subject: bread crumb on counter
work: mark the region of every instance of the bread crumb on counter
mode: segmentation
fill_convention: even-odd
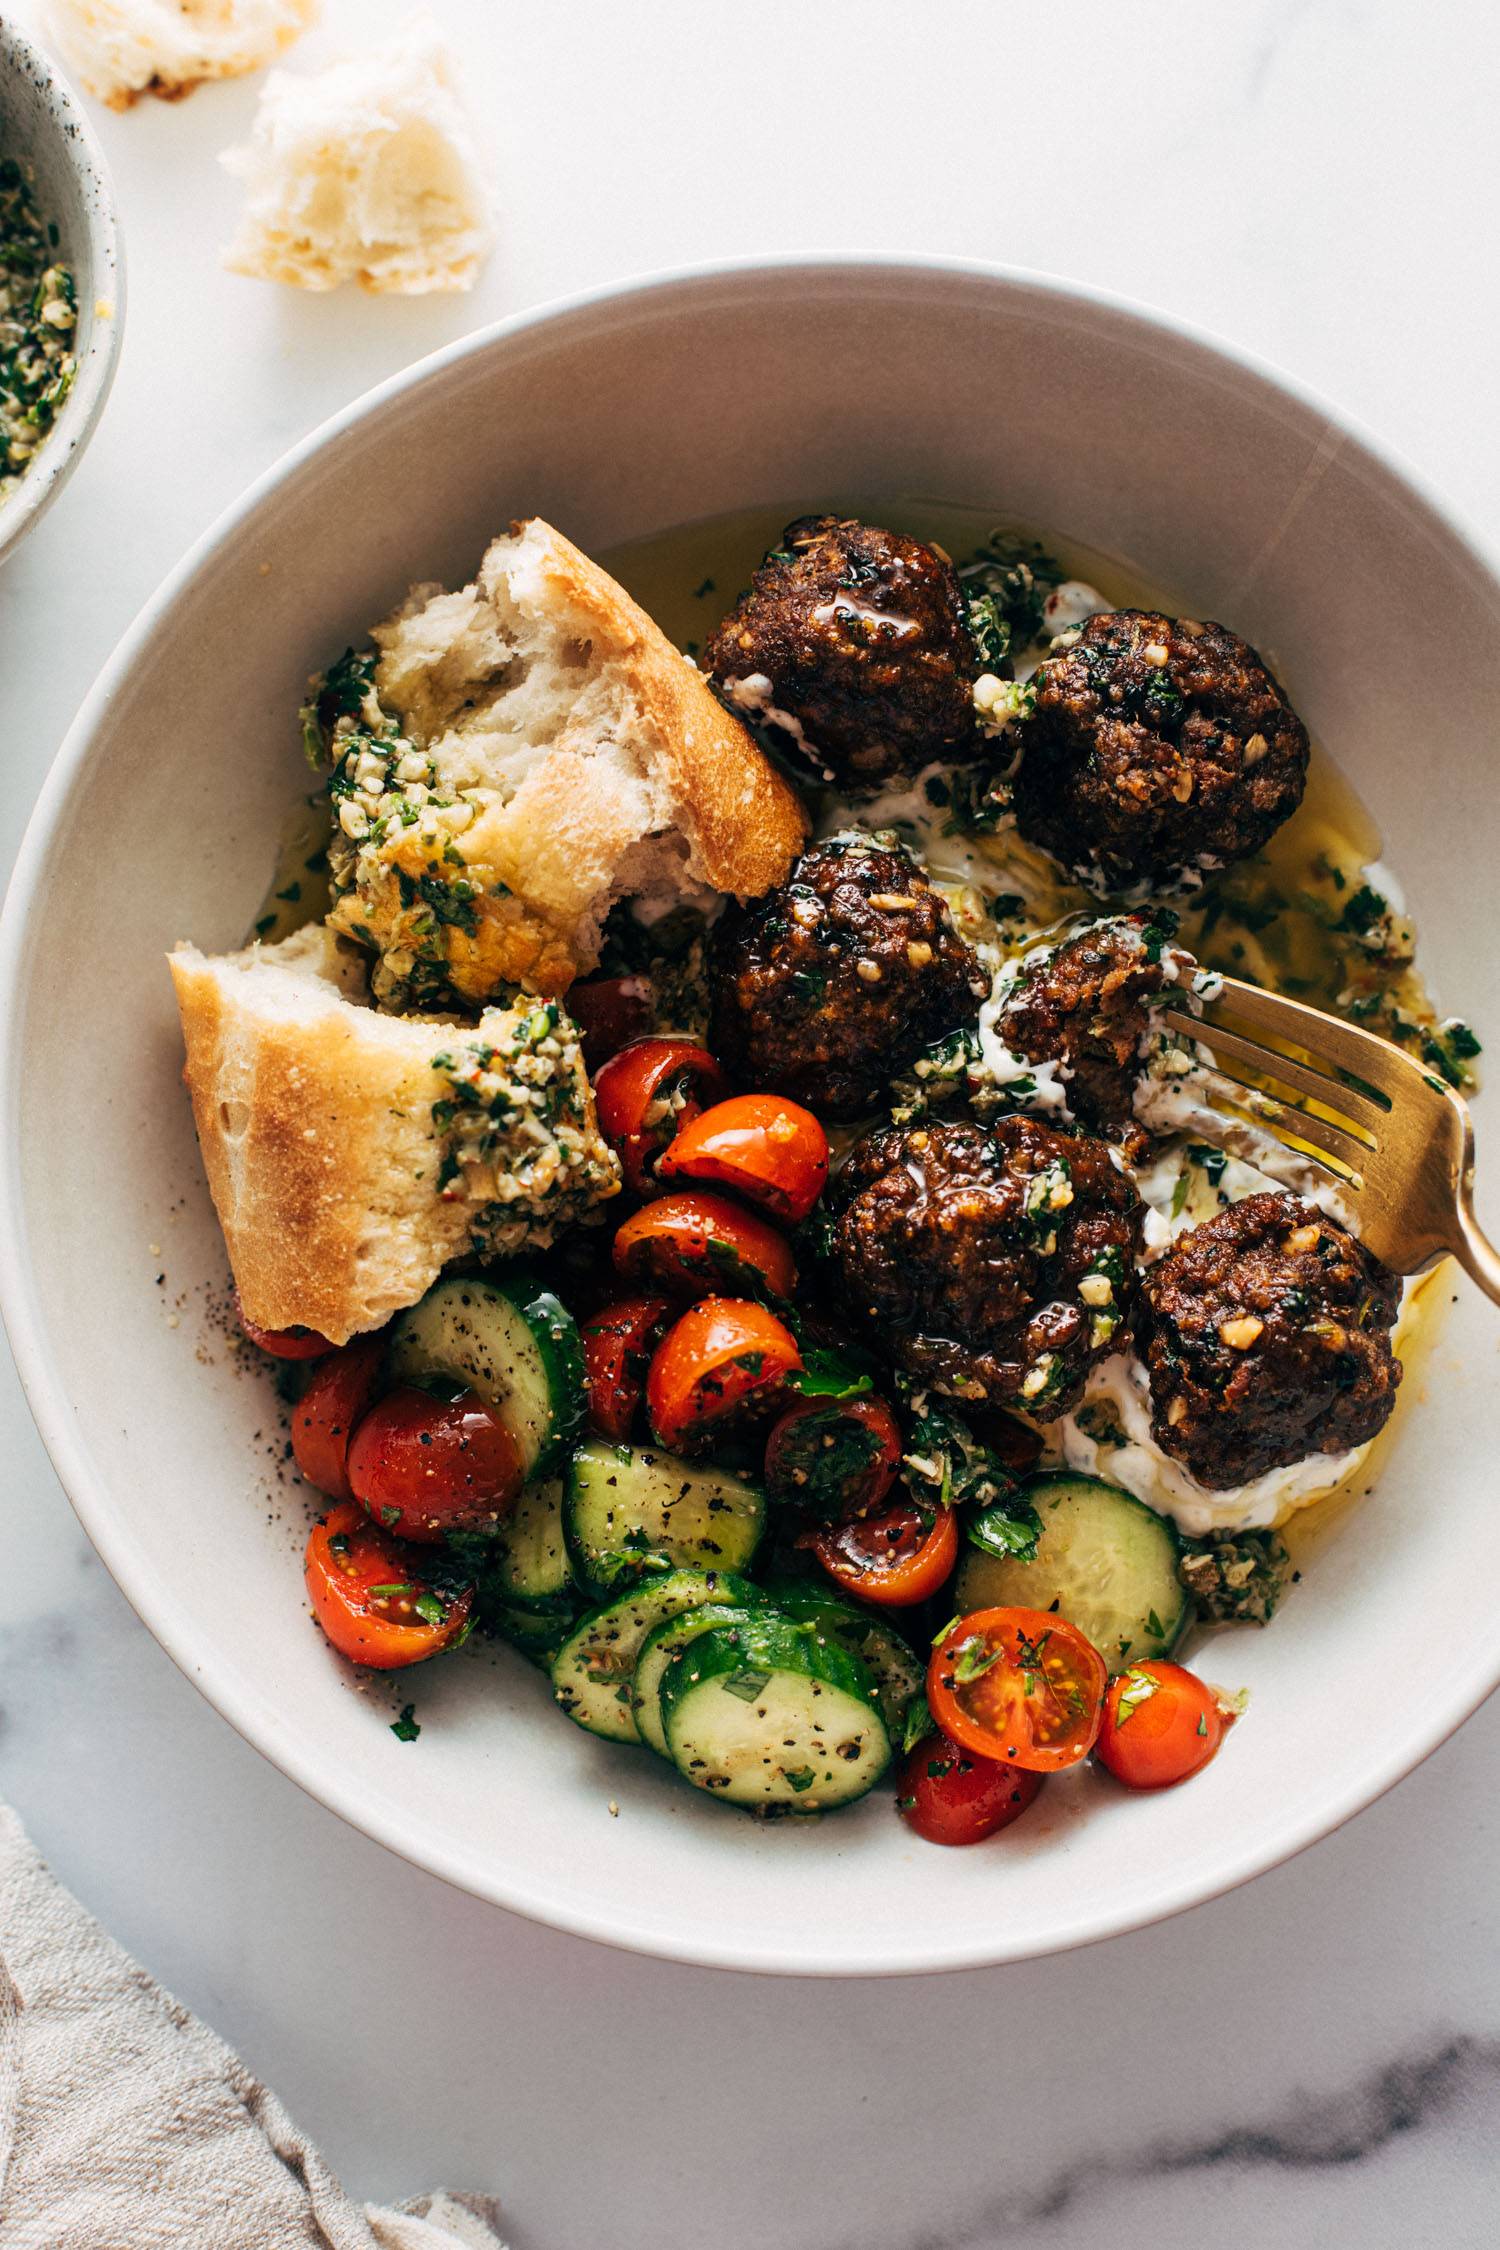
[[[175,101],[203,82],[256,72],[271,62],[320,18],[322,0],[44,0],[43,25],[88,92],[113,109],[126,110],[144,94]]]
[[[491,196],[459,94],[454,60],[435,24],[418,18],[381,46],[312,74],[273,72],[266,82],[250,143],[226,152],[221,161],[247,188],[242,226],[223,257],[230,271],[313,291],[329,291],[353,280],[372,293],[419,294],[470,289],[493,243]]]

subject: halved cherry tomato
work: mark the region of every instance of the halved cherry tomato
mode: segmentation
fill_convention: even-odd
[[[827,1183],[830,1151],[824,1128],[810,1111],[778,1094],[752,1093],[730,1097],[683,1123],[657,1165],[660,1179],[683,1178],[721,1185],[734,1190],[784,1223],[796,1224],[808,1216]]]
[[[1232,1715],[1223,1711],[1213,1691],[1193,1673],[1165,1659],[1151,1659],[1132,1665],[1110,1683],[1096,1754],[1103,1765],[1128,1788],[1147,1791],[1172,1786],[1200,1771],[1217,1753]]]
[[[385,1351],[384,1332],[358,1338],[330,1356],[317,1368],[292,1417],[291,1436],[294,1457],[303,1479],[330,1498],[347,1501],[353,1497],[347,1474],[349,1443],[356,1425],[372,1403],[379,1387]]]
[[[581,1332],[587,1383],[589,1424],[596,1433],[617,1443],[629,1439],[643,1398],[651,1358],[672,1310],[665,1297],[642,1296],[620,1299],[606,1305],[582,1324]]]
[[[966,1409],[967,1417],[974,1432],[999,1457],[1002,1464],[1017,1480],[1025,1480],[1036,1470],[1043,1447],[1042,1434],[999,1408]]]
[[[648,1416],[657,1443],[674,1452],[696,1452],[774,1411],[788,1379],[803,1363],[792,1332],[759,1302],[708,1296],[689,1307],[669,1330],[653,1357],[647,1381]]]
[[[596,1072],[623,1047],[649,1034],[654,1015],[654,995],[650,979],[642,975],[595,976],[577,981],[568,990],[566,1006],[580,1029],[584,1061],[590,1073]]]
[[[237,1320],[248,1341],[271,1356],[288,1361],[301,1361],[322,1357],[336,1348],[328,1339],[313,1329],[298,1325],[280,1330],[265,1329],[247,1318],[237,1289],[233,1295]]]
[[[738,1288],[764,1289],[780,1299],[791,1299],[796,1285],[796,1265],[787,1242],[764,1218],[715,1193],[689,1188],[665,1195],[647,1204],[622,1223],[614,1240],[614,1264],[621,1277],[645,1289],[658,1288],[676,1295],[699,1296],[733,1292]]]
[[[646,1038],[627,1044],[600,1068],[594,1085],[599,1130],[620,1156],[627,1187],[639,1197],[654,1193],[656,1161],[683,1125],[729,1092],[719,1065],[699,1042],[683,1038]]]
[[[898,1780],[897,1805],[902,1816],[923,1839],[940,1845],[961,1846],[979,1842],[1011,1824],[1031,1805],[1042,1786],[1042,1774],[979,1756],[936,1731],[917,1744],[905,1761]]]
[[[1101,1722],[1108,1673],[1101,1655],[1079,1630],[1057,1615],[1026,1607],[1002,1607],[977,1611],[954,1622],[937,1641],[929,1666],[927,1698],[936,1725],[966,1749],[1030,1770],[1053,1771],[1078,1763],[1093,1745]]]
[[[930,1517],[908,1498],[900,1497],[881,1511],[850,1517],[819,1531],[809,1543],[819,1562],[836,1583],[865,1600],[887,1606],[911,1606],[937,1592],[951,1575],[957,1561],[959,1541],[956,1519],[952,1508],[938,1508]]]
[[[838,1518],[871,1513],[879,1508],[894,1481],[902,1456],[902,1437],[895,1415],[886,1401],[871,1393],[846,1399],[806,1398],[790,1408],[775,1425],[766,1444],[765,1473],[767,1487],[778,1497],[801,1504],[816,1516]]]
[[[313,1526],[306,1549],[305,1580],[317,1620],[333,1646],[350,1661],[380,1669],[393,1669],[419,1662],[454,1644],[467,1629],[473,1598],[472,1587],[453,1593],[433,1587],[414,1569],[415,1551],[374,1526],[357,1505],[346,1502]]]
[[[523,1462],[512,1432],[488,1404],[468,1389],[449,1401],[415,1386],[401,1386],[388,1393],[361,1418],[348,1449],[347,1479],[355,1498],[394,1535],[420,1542],[440,1542],[451,1532],[489,1531],[510,1514],[524,1482]]]

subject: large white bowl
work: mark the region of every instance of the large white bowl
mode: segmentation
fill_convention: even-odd
[[[1492,1027],[1500,1010],[1500,926],[1485,908],[1500,847],[1494,756],[1500,595],[1493,564],[1407,472],[1290,383],[1180,328],[1085,292],[981,268],[848,262],[708,272],[596,296],[491,329],[372,394],[291,456],[216,527],[148,607],[93,692],[51,776],[22,854],[0,935],[5,1149],[0,1264],[6,1318],[38,1423],[85,1525],[140,1616],[234,1726],[315,1796],[402,1854],[482,1896],[595,1938],[694,1961],[797,1972],[897,1972],[996,1962],[1097,1939],[1196,1903],[1279,1861],[1359,1810],[1436,1746],[1500,1680],[1500,1511],[1492,1420],[1496,1315],[1464,1286],[1400,1425],[1376,1493],[1328,1534],[1274,1630],[1219,1642],[1210,1669],[1253,1699],[1225,1754],[1187,1790],[1134,1801],[1082,1776],[1053,1786],[1015,1834],[988,1849],[943,1853],[912,1841],[883,1793],[843,1817],[763,1829],[681,1789],[648,1755],[611,1751],[566,1724],[521,1661],[485,1653],[409,1679],[423,1728],[415,1746],[392,1738],[388,1694],[356,1691],[308,1621],[299,1588],[300,1496],[263,1497],[269,1393],[200,1323],[225,1268],[178,1079],[179,1042],[162,955],[177,937],[235,945],[259,896],[284,806],[304,781],[293,716],[307,675],[419,578],[461,578],[507,518],[540,510],[587,547],[744,505],[880,492],[979,502],[1118,555],[1274,651],[1300,707],[1375,809],[1422,929],[1425,964],[1446,1005]]]

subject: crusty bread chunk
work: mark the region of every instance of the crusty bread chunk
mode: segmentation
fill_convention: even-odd
[[[597,961],[605,915],[619,898],[665,903],[710,893],[759,894],[784,879],[806,833],[802,804],[739,721],[722,708],[697,670],[616,582],[545,522],[534,519],[493,542],[473,583],[453,594],[422,587],[374,633],[378,661],[347,659],[329,675],[313,707],[335,766],[334,925],[379,954],[372,985],[380,1006],[424,1006],[454,993],[472,1005],[511,984],[554,995]]]
[[[487,1010],[471,1025],[378,1014],[364,999],[364,961],[317,924],[274,945],[212,960],[186,945],[169,956],[187,1047],[185,1073],[204,1161],[243,1310],[251,1321],[270,1330],[305,1324],[339,1344],[417,1300],[450,1261],[473,1254],[501,1256],[548,1245],[557,1231],[618,1191],[619,1165],[599,1134],[575,1028],[556,1001]]]
[[[226,152],[222,162],[247,185],[246,211],[224,262],[233,271],[314,291],[327,291],[354,280],[370,292],[412,294],[470,289],[493,240],[491,197],[459,93],[453,58],[434,24],[419,19],[382,45],[314,74],[273,73],[266,83],[249,145]]]
[[[200,83],[261,70],[317,20],[322,0],[45,0],[44,21],[65,59],[89,92],[112,108],[125,110],[144,93],[175,100]]]

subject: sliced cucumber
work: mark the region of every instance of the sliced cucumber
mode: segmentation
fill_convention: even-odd
[[[437,1282],[420,1302],[399,1317],[392,1334],[388,1367],[395,1381],[418,1382],[437,1375],[472,1389],[503,1417],[515,1438],[528,1479],[557,1467],[582,1418],[585,1390],[582,1348],[576,1324],[554,1294],[511,1272],[502,1283],[485,1277],[455,1276]]]
[[[1169,1653],[1184,1628],[1193,1605],[1177,1574],[1178,1544],[1169,1522],[1125,1491],[1096,1479],[1069,1474],[1038,1476],[1026,1486],[1023,1497],[1036,1509],[1042,1525],[1035,1558],[1027,1562],[966,1547],[954,1581],[952,1608],[961,1615],[980,1608],[1016,1605],[1056,1611],[1091,1639],[1113,1672],[1129,1662]]]
[[[769,1595],[774,1608],[793,1621],[810,1624],[861,1659],[869,1671],[884,1722],[893,1739],[900,1739],[910,1705],[925,1685],[926,1668],[899,1633],[885,1621],[814,1588],[775,1590]]]
[[[576,1613],[563,1607],[552,1613],[491,1603],[486,1609],[484,1620],[486,1628],[550,1673],[553,1660],[574,1629]]]
[[[715,1627],[701,1634],[666,1666],[661,1683],[661,1711],[670,1755],[679,1772],[695,1785],[732,1803],[764,1812],[812,1813],[840,1807],[864,1795],[890,1763],[891,1745],[868,1671],[858,1659],[810,1625],[794,1623],[767,1612],[740,1624]]]
[[[511,1516],[493,1534],[492,1578],[498,1600],[508,1606],[553,1614],[560,1606],[573,1608],[574,1584],[567,1556],[563,1525],[564,1478],[558,1476],[532,1482],[523,1491]]]
[[[746,1590],[743,1605],[726,1607],[720,1602],[701,1604],[663,1621],[648,1634],[636,1658],[631,1704],[640,1738],[665,1759],[670,1757],[661,1717],[659,1685],[669,1662],[702,1633],[716,1626],[744,1624],[763,1604],[758,1590],[748,1582],[726,1576],[720,1580],[720,1586],[740,1585]]]
[[[724,1471],[652,1449],[618,1446],[591,1438],[575,1449],[569,1472],[563,1514],[570,1559],[579,1578],[605,1592],[644,1574],[671,1566],[737,1571],[746,1570],[762,1540],[767,1512],[759,1489]]]
[[[633,1683],[639,1651],[651,1632],[684,1611],[711,1605],[741,1605],[754,1593],[748,1582],[713,1570],[679,1569],[645,1581],[585,1615],[555,1654],[551,1670],[555,1694],[565,1712],[588,1731],[617,1742],[640,1741],[633,1701]]]

